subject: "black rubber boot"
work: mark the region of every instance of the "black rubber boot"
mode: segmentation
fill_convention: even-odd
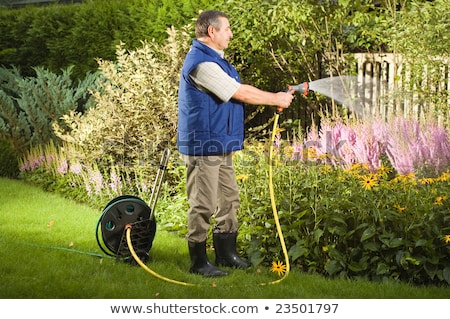
[[[218,277],[228,275],[228,272],[220,269],[210,263],[207,256],[206,251],[206,241],[199,243],[188,242],[189,252],[191,260],[190,273],[200,274],[206,277]]]
[[[222,265],[223,266],[235,267],[236,268],[245,269],[251,266],[251,263],[243,260],[237,255],[236,246],[237,232],[232,233],[213,233],[213,242],[215,250],[216,258],[215,262],[218,266]]]

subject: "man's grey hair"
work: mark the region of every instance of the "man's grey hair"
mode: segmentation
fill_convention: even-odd
[[[196,23],[195,30],[195,34],[197,38],[201,38],[207,36],[208,36],[208,28],[209,26],[213,26],[216,30],[219,30],[221,26],[220,19],[218,18],[222,17],[228,19],[228,17],[224,12],[215,10],[209,10],[207,11],[203,11],[198,17]]]

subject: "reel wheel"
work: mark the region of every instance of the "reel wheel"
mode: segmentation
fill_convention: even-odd
[[[127,259],[131,254],[128,249],[126,242],[124,244],[124,231],[127,225],[133,225],[133,234],[132,239],[134,248],[144,259],[148,259],[148,253],[152,246],[152,243],[156,233],[156,222],[149,206],[141,199],[137,197],[129,195],[124,195],[115,198],[108,203],[103,211],[99,221],[99,225],[101,232],[103,242],[107,249],[111,252],[118,258],[123,258]]]
[[[102,251],[109,256],[116,256],[117,259],[122,258],[133,264],[134,260],[128,247],[126,234],[128,226],[132,227],[131,240],[132,245],[137,255],[143,260],[147,261],[149,258],[149,254],[156,232],[156,223],[154,213],[159,193],[170,156],[170,151],[167,147],[164,151],[160,161],[151,196],[149,205],[144,201],[136,196],[128,195],[119,196],[111,200],[105,207],[97,223],[96,234],[97,243]],[[99,237],[99,228],[101,233],[103,244]]]

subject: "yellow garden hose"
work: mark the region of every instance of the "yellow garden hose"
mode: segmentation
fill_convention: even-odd
[[[195,286],[195,284],[188,283],[171,279],[163,276],[157,273],[145,265],[145,264],[139,257],[134,250],[131,239],[131,226],[127,224],[126,230],[126,234],[127,244],[130,251],[133,257],[138,264],[146,271],[155,277],[167,282],[180,285],[187,286]]]
[[[273,173],[272,169],[273,161],[273,146],[274,146],[280,112],[277,111],[275,114],[272,134],[269,151],[269,189],[272,209],[277,231],[284,255],[286,268],[282,278],[277,280],[259,284],[262,285],[267,285],[280,283],[283,280],[288,276],[290,269],[289,257],[280,224],[275,199],[275,195],[273,183]],[[163,276],[150,269],[139,257],[134,250],[131,238],[131,225],[126,225],[126,234],[127,244],[132,256],[139,265],[146,271],[155,277],[164,281],[175,284],[186,286],[199,286],[199,285],[171,279]]]
[[[285,279],[289,275],[290,267],[289,258],[283,234],[279,220],[278,213],[276,205],[274,188],[273,181],[273,168],[272,170],[273,162],[273,150],[278,126],[279,112],[275,113],[272,135],[270,142],[269,153],[269,166],[268,170],[269,176],[269,187],[271,203],[274,218],[276,225],[277,231],[284,255],[285,261],[286,270],[282,278],[278,280],[270,282],[269,284],[273,284],[278,283]]]

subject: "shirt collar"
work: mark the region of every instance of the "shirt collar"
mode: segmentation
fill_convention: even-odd
[[[224,50],[219,50],[215,49],[208,45],[203,42],[199,41],[199,42],[208,47],[214,51],[218,54],[219,54],[221,58],[224,58]]]

